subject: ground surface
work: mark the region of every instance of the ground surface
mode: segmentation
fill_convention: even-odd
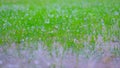
[[[48,48],[42,47],[42,44],[38,43],[39,45],[38,44],[38,49],[36,49],[31,47],[26,49],[18,48],[17,48],[15,43],[12,44],[8,49],[8,46],[6,51],[6,47],[1,47],[0,50],[0,68],[120,68],[120,59],[119,54],[113,54],[113,49],[116,48],[119,50],[120,48],[120,43],[116,42],[117,43],[111,42],[107,42],[109,43],[105,43],[101,45],[98,46],[100,47],[96,47],[94,51],[92,51],[88,48],[84,48],[81,53],[83,54],[77,54],[73,53],[71,49],[70,49],[66,51],[64,51],[64,49],[62,47],[58,46],[60,44],[56,43],[55,43],[53,48],[51,52],[46,49]],[[101,49],[99,52],[99,48],[101,48]],[[85,56],[89,55],[88,56],[88,57]],[[109,45],[111,46],[108,46]],[[116,56],[117,55],[119,56]]]

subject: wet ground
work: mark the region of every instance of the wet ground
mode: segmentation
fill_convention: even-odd
[[[109,51],[115,48],[115,47],[119,49],[120,45],[119,43],[116,43],[111,42],[107,43],[104,43],[104,46],[98,45],[99,47],[96,46],[96,49],[94,51],[90,51],[90,50],[86,48],[82,50],[81,54],[77,54],[79,55],[73,53],[71,49],[67,50],[69,51],[64,51],[64,49],[56,44],[55,45],[52,50],[51,52],[48,52],[47,48],[43,47],[41,46],[43,45],[39,44],[38,48],[31,51],[31,48],[24,49],[20,48],[17,48],[16,44],[15,43],[11,44],[12,45],[8,47],[6,46],[0,47],[0,68],[120,68],[120,56],[113,55],[111,51]],[[110,47],[108,46],[109,44],[110,46]],[[85,56],[89,55],[88,56],[88,57]]]

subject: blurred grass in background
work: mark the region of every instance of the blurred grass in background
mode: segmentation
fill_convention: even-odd
[[[109,41],[120,41],[120,1],[118,0],[83,0],[57,0],[0,0],[0,44],[3,45],[7,43],[10,44],[15,42],[16,43],[33,42],[33,43],[37,41],[40,42],[42,42],[50,48],[51,48],[53,43],[56,42],[61,43],[59,44],[66,48],[71,48],[74,50],[78,50],[82,48],[84,48],[84,46],[86,43],[90,46],[94,46],[96,45],[96,41],[98,38],[98,37],[102,36],[104,42]]]

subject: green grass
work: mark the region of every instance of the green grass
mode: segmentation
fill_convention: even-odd
[[[110,0],[112,1],[106,0],[59,0],[36,0],[32,1],[28,0],[0,0],[0,44],[2,45],[8,43],[10,44],[14,42],[20,44],[18,43],[27,42],[33,42],[33,43],[37,41],[40,42],[42,42],[49,47],[51,47],[54,42],[59,42],[63,47],[67,48],[71,48],[71,47],[76,50],[78,50],[82,48],[84,48],[84,43],[89,43],[89,45],[95,45],[96,41],[99,36],[102,36],[104,41],[115,41],[117,38],[117,41],[120,41],[120,1],[118,0]]]

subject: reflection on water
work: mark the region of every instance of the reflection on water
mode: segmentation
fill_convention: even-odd
[[[39,44],[38,48],[36,50],[31,44],[29,48],[23,49],[19,47],[14,43],[10,46],[6,46],[0,47],[0,68],[120,68],[120,57],[118,56],[116,56],[110,53],[113,51],[109,51],[115,48],[113,47],[112,46],[119,46],[120,44],[118,43],[106,43],[103,45],[109,45],[107,44],[112,45],[110,46],[112,47],[104,46],[99,45],[99,47],[97,46],[96,45],[96,49],[92,51],[90,51],[88,47],[85,47],[85,49],[83,49],[81,54],[77,54],[79,55],[73,53],[71,49],[67,50],[69,51],[64,51],[64,50],[59,44],[55,43],[53,49],[50,51],[48,51],[46,47],[42,47],[42,44]],[[107,50],[107,51],[104,50],[108,49]],[[21,45],[22,47],[22,44]],[[100,48],[100,51],[99,49]],[[89,57],[86,57],[87,56]]]

